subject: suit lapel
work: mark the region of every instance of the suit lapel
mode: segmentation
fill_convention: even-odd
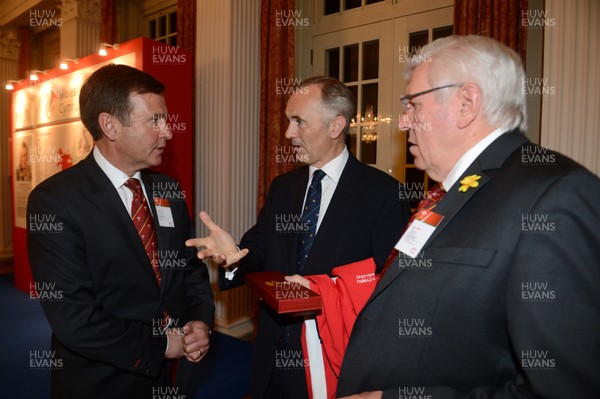
[[[82,168],[86,176],[93,202],[105,216],[105,220],[113,224],[128,248],[131,248],[138,260],[135,264],[140,270],[140,272],[156,281],[155,277],[149,264],[148,258],[139,238],[138,234],[131,220],[130,216],[117,192],[111,182],[93,158],[93,154],[91,152],[88,157],[82,161]]]
[[[517,131],[513,131],[504,134],[497,139],[481,153],[479,157],[470,165],[453,186],[449,188],[447,192],[434,209],[435,212],[444,216],[439,225],[425,244],[422,251],[426,252],[428,248],[444,230],[450,223],[453,219],[477,192],[483,188],[492,178],[491,174],[485,172],[500,168],[507,158],[511,154],[519,147],[528,141],[522,134]],[[393,281],[404,272],[404,269],[392,266],[398,263],[398,256],[397,256],[388,271],[378,283],[374,292],[369,301],[375,297]],[[461,182],[465,177],[475,175],[481,176],[478,187],[469,187],[464,192],[458,190],[461,186]]]
[[[304,270],[304,274],[308,275],[313,274],[318,266],[319,261],[328,250],[331,243],[338,235],[339,228],[344,225],[345,221],[358,205],[357,203],[359,196],[356,182],[360,180],[361,174],[361,169],[357,167],[358,160],[354,156],[350,154],[334,193],[317,233],[310,255]]]
[[[157,244],[159,253],[159,265],[164,264],[164,260],[161,262],[161,257],[166,255],[170,247],[170,243],[168,231],[169,227],[161,227],[160,224],[156,207],[154,200],[155,191],[153,187],[154,180],[147,171],[141,170],[141,179],[144,186],[148,201],[152,214],[155,227],[155,232],[157,240]],[[164,287],[168,285],[171,277],[171,267],[161,267],[161,291],[163,291]]]
[[[403,273],[405,269],[399,267],[395,267],[395,265],[398,265],[399,259],[399,255],[396,255],[390,267],[377,284],[374,291],[369,300],[370,301],[372,299],[383,290],[393,281],[401,274]]]
[[[307,166],[302,168],[295,178],[290,180],[289,195],[290,205],[289,212],[294,215],[300,218],[302,214],[302,209],[309,178],[309,168]],[[297,273],[297,258],[299,234],[286,234],[286,240],[288,259],[286,264],[288,268],[287,273],[289,275]]]
[[[510,154],[528,140],[520,133],[513,131],[502,135],[486,148],[474,162],[472,163],[447,192],[434,211],[444,216],[441,222],[427,242],[424,247],[425,248],[437,238],[450,223],[453,219],[468,202],[474,196],[491,180],[490,174],[485,172],[500,168]],[[468,187],[463,191],[458,190],[462,187],[461,181],[470,176],[480,176],[477,187]]]
[[[451,187],[433,211],[444,216],[440,223],[426,243],[424,247],[425,248],[438,237],[470,199],[490,181],[490,177],[485,173],[481,169],[479,162],[475,161],[463,174],[455,184]],[[466,176],[479,176],[478,187],[470,187],[465,191],[459,191],[460,183]]]

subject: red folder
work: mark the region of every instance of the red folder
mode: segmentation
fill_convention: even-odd
[[[252,289],[256,295],[278,313],[301,313],[319,311],[322,307],[322,301],[321,296],[299,284],[289,282],[284,279],[284,274],[280,272],[259,272],[257,273],[248,273],[244,275],[246,285]]]

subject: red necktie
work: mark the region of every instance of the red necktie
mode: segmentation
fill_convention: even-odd
[[[160,271],[158,247],[156,236],[156,231],[151,212],[147,201],[145,197],[139,179],[130,178],[123,184],[133,192],[133,198],[131,208],[131,217],[147,255],[150,261],[159,286],[161,282],[161,273]],[[170,318],[165,309],[163,316],[161,328],[163,329],[169,325]]]
[[[158,247],[156,237],[156,232],[155,227],[148,203],[143,193],[139,180],[130,178],[123,184],[132,191],[134,195],[131,207],[131,216],[132,220],[144,247],[147,255],[152,265],[153,270],[159,285],[161,280],[158,256]]]
[[[426,197],[420,201],[416,210],[410,218],[406,228],[411,224],[416,216],[422,209],[429,210],[433,209],[436,205],[438,201],[442,199],[446,192],[440,183],[435,183],[427,193]],[[394,258],[398,255],[399,251],[394,247],[388,257],[380,275],[382,277],[387,271],[391,265]]]

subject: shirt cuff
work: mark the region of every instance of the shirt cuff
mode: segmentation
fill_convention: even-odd
[[[225,279],[229,280],[229,281],[233,280],[234,276],[238,269],[238,267],[235,267],[233,270],[229,271],[225,271]]]

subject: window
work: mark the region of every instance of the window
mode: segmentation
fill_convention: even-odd
[[[174,6],[157,13],[148,16],[147,21],[148,37],[151,39],[174,46],[177,46],[177,13],[176,6]]]
[[[357,115],[352,121],[346,139],[346,144],[350,152],[363,162],[369,164],[377,164],[378,103],[379,87],[379,39],[364,42],[348,44],[340,47],[331,48],[326,50],[326,75],[340,79],[349,88],[353,95],[353,99]]]
[[[356,0],[352,2],[324,0],[314,0],[315,9],[331,9],[342,10],[333,15],[317,16],[311,32],[313,43],[312,75],[322,74],[338,78],[352,91],[356,108],[356,116],[350,126],[346,143],[349,150],[360,160],[387,172],[402,182],[410,185],[412,191],[428,191],[429,181],[427,175],[415,167],[414,159],[409,151],[406,132],[399,129],[398,124],[402,109],[399,97],[405,93],[406,85],[403,74],[406,63],[412,54],[431,41],[452,34],[453,4],[452,0],[440,0],[445,6],[437,9],[427,2],[415,2],[411,0],[385,1],[371,7],[370,2]],[[347,13],[341,12],[352,5],[360,3],[360,8]],[[415,196],[415,201],[411,205],[415,208],[419,198]],[[408,3],[414,8],[406,9]]]
[[[328,15],[332,14],[337,13],[343,10],[347,10],[357,8],[368,5],[375,4],[384,0],[324,0],[324,15]]]

